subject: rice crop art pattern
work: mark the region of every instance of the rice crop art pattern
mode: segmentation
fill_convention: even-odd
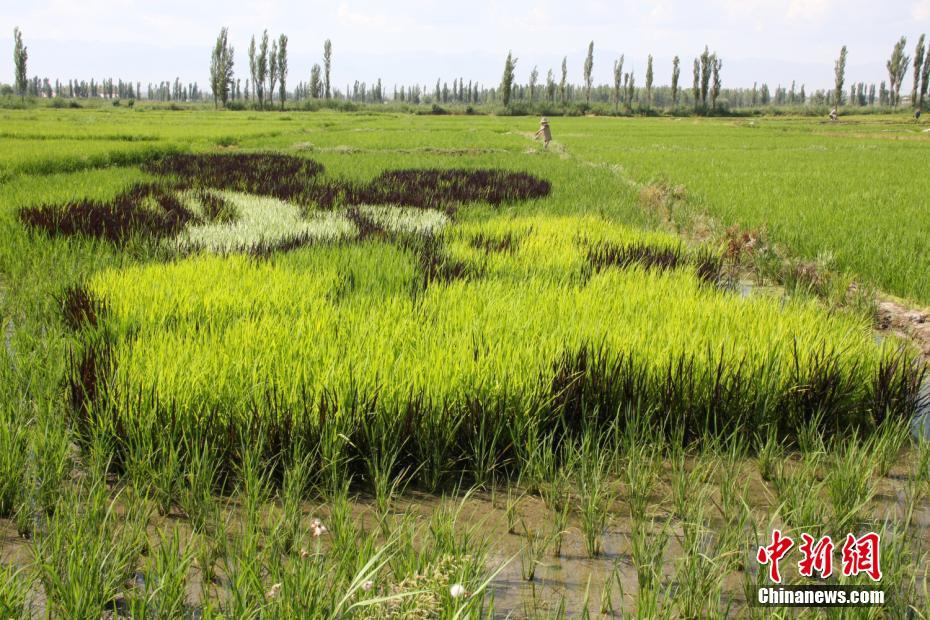
[[[275,153],[246,154],[175,154],[152,160],[142,168],[160,178],[157,182],[136,184],[109,201],[83,200],[56,205],[46,204],[19,210],[19,218],[27,227],[59,235],[84,234],[122,243],[137,236],[160,239],[179,252],[206,250],[221,253],[248,251],[259,254],[305,245],[314,241],[339,241],[369,237],[373,233],[389,236],[408,233],[429,234],[443,225],[459,206],[477,201],[499,206],[507,202],[546,197],[550,191],[550,182],[525,173],[486,169],[410,169],[385,171],[368,182],[323,178],[323,166],[314,160]]]

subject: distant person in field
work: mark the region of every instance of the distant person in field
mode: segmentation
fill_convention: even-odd
[[[548,146],[552,139],[551,132],[548,121],[546,117],[542,117],[540,120],[540,126],[539,130],[535,133],[534,139],[538,138],[542,136],[544,143],[545,149],[548,149]]]
[[[921,108],[918,107],[915,111],[915,119],[918,123],[920,121],[921,113]]]
[[[838,116],[837,109],[834,105],[829,115],[829,117],[831,121],[837,121]]]

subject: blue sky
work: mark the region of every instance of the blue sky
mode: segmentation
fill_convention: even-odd
[[[831,86],[834,59],[843,43],[849,47],[847,81],[877,82],[886,78],[884,64],[897,37],[907,36],[909,55],[921,32],[930,32],[930,0],[659,0],[652,2],[628,0],[574,0],[567,2],[458,2],[421,0],[392,2],[291,0],[240,2],[229,1],[45,0],[20,1],[0,0],[0,49],[11,50],[0,55],[0,82],[12,81],[12,30],[15,25],[23,29],[30,56],[29,75],[65,78],[115,77],[145,82],[175,79],[207,83],[210,49],[220,26],[227,25],[236,50],[237,74],[244,79],[247,71],[246,51],[251,34],[267,28],[272,35],[287,33],[290,43],[290,83],[308,79],[311,65],[320,61],[323,39],[331,38],[334,48],[333,81],[341,87],[349,80],[384,81],[389,91],[393,83],[432,84],[440,76],[450,81],[457,76],[492,85],[499,80],[504,57],[510,48],[518,58],[517,79],[524,82],[533,66],[538,65],[542,79],[550,67],[557,72],[563,55],[568,55],[570,81],[579,82],[587,41],[595,40],[595,82],[609,82],[613,60],[623,52],[641,80],[648,53],[656,57],[656,83],[668,83],[672,56],[680,55],[687,76],[692,58],[707,44],[722,56],[724,86],[751,86],[754,80],[775,84],[806,83],[808,90]]]

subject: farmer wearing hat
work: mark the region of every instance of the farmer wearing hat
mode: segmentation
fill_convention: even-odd
[[[542,117],[540,121],[540,127],[534,136],[534,139],[539,138],[541,134],[543,138],[545,147],[547,150],[549,144],[552,139],[551,132],[548,121],[546,117]]]

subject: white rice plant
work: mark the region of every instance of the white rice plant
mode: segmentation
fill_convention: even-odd
[[[444,213],[439,210],[392,206],[364,205],[357,208],[359,212],[383,228],[392,232],[415,233],[436,233],[448,224],[450,218]]]
[[[283,244],[296,240],[336,240],[354,237],[357,233],[356,227],[343,213],[331,212],[319,212],[305,218],[299,207],[274,198],[231,192],[214,192],[229,203],[239,215],[234,222],[210,222],[188,226],[171,241],[179,251],[205,250],[214,253],[225,254],[248,250],[257,246]],[[183,197],[188,208],[199,215],[204,215],[201,202],[186,193]]]

